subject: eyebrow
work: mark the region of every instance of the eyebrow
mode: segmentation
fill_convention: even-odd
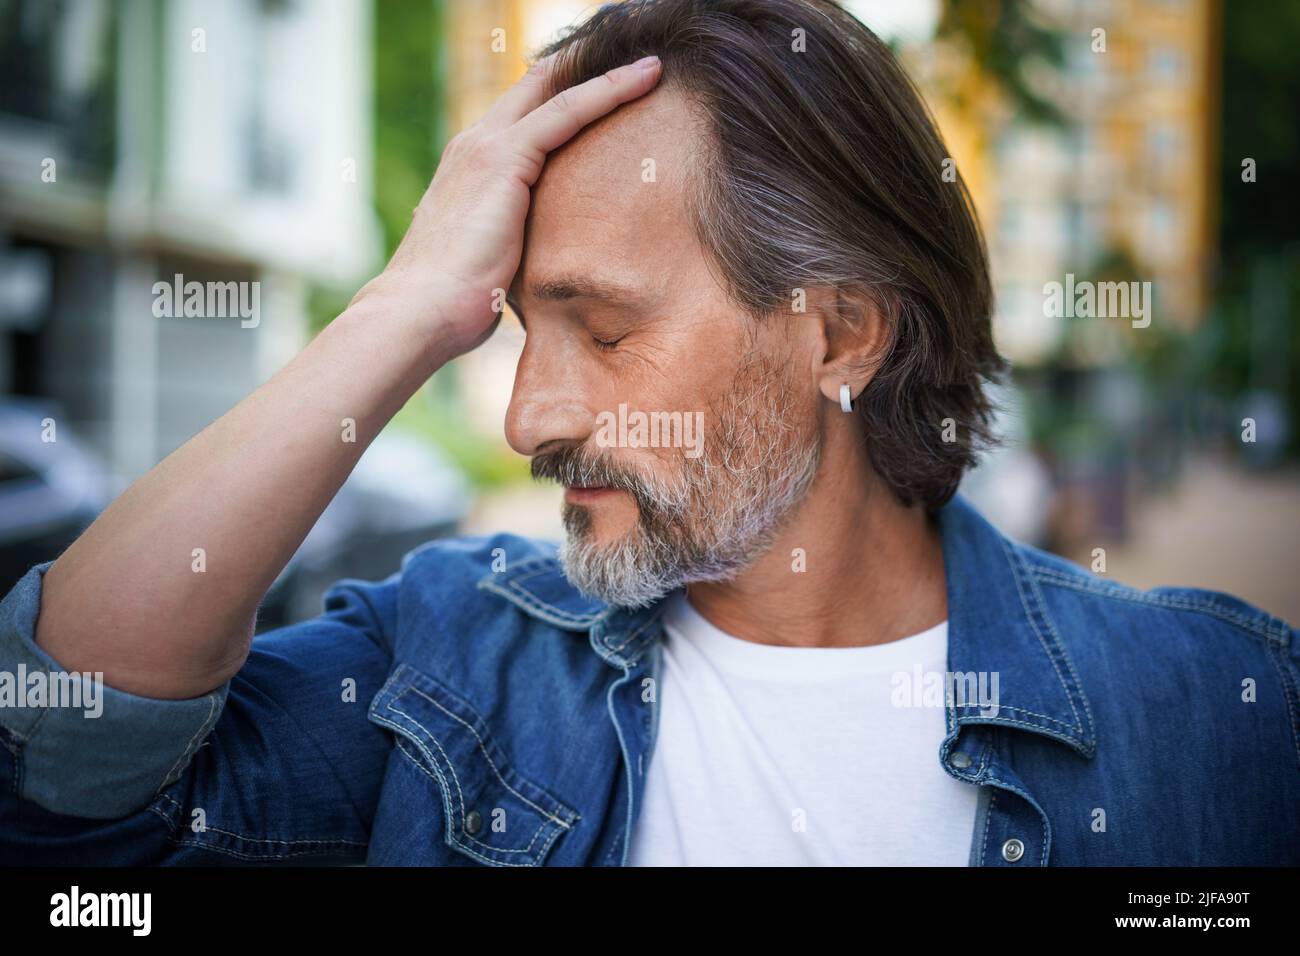
[[[637,300],[642,297],[634,288],[613,282],[597,280],[578,275],[563,275],[544,279],[531,283],[528,288],[529,296],[539,301],[561,302],[576,299],[590,299],[603,302],[626,303]]]

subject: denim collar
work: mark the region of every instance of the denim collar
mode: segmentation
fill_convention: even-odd
[[[998,713],[986,717],[979,704],[949,705],[950,740],[960,725],[993,724],[1042,734],[1065,742],[1084,757],[1092,758],[1096,748],[1095,731],[1091,710],[1026,557],[1025,549],[1000,533],[959,494],[938,512],[947,581],[949,651],[949,670],[956,674],[999,674]]]
[[[667,602],[667,596],[649,607],[637,610],[619,608],[584,595],[568,582],[556,557],[541,557],[518,563],[505,572],[489,574],[478,582],[478,587],[500,595],[513,603],[530,616],[567,631],[589,634],[593,650],[612,667],[632,668],[660,634],[659,628],[655,626]]]
[[[1090,708],[1022,549],[995,529],[959,494],[937,512],[944,555],[948,603],[948,668],[954,675],[998,674],[998,708],[991,715],[977,702],[947,702],[950,747],[961,725],[988,724],[1033,732],[1062,741],[1087,758],[1095,753],[1095,730]],[[667,599],[635,612],[615,607],[585,596],[568,583],[555,556],[524,561],[507,571],[488,575],[477,586],[503,596],[529,615],[566,631],[589,634],[592,649],[612,666],[632,668],[660,634],[657,623]]]

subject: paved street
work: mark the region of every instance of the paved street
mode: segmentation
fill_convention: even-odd
[[[1197,586],[1232,593],[1294,623],[1300,623],[1300,475],[1297,471],[1255,475],[1209,458],[1191,464],[1179,485],[1170,493],[1134,502],[1132,535],[1128,543],[1107,546],[1107,577],[1143,588],[1165,585]],[[1070,555],[1086,567],[1091,563],[1088,553]]]

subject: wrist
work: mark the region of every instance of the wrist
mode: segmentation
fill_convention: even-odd
[[[438,296],[432,293],[417,294],[409,290],[398,290],[394,281],[385,273],[371,280],[356,295],[336,321],[365,328],[371,336],[378,328],[386,338],[390,337],[402,354],[409,356],[423,378],[427,378],[459,354],[449,331]],[[418,310],[410,308],[412,302],[420,302]]]

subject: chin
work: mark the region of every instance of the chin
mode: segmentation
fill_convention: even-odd
[[[616,547],[631,535],[636,534],[640,526],[638,510],[634,502],[630,504],[629,513],[625,514],[623,504],[615,500],[592,505],[565,503],[562,512],[563,523],[568,536],[574,543],[599,547]]]

